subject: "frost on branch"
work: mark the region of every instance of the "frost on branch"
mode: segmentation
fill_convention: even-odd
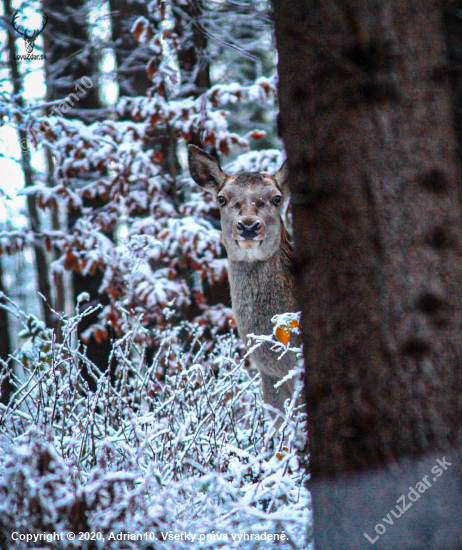
[[[63,268],[87,275],[101,274],[102,282],[98,291],[109,296],[110,305],[100,311],[98,324],[83,335],[87,341],[94,334],[104,335],[108,323],[119,335],[121,328],[120,315],[114,303],[122,299],[127,310],[145,313],[145,326],[162,323],[161,312],[166,303],[174,299],[177,310],[192,320],[196,318],[202,322],[209,317],[205,310],[212,305],[217,309],[219,304],[208,304],[204,288],[223,283],[226,277],[226,265],[217,222],[217,210],[211,199],[199,191],[186,172],[182,172],[174,179],[165,168],[165,152],[151,139],[161,131],[168,131],[178,139],[188,141],[200,132],[205,143],[227,153],[234,147],[247,152],[251,135],[265,135],[261,131],[249,132],[246,138],[229,130],[227,106],[252,102],[273,105],[275,100],[275,79],[259,78],[254,84],[247,86],[234,84],[213,86],[198,98],[168,99],[159,95],[146,98],[122,98],[117,108],[120,118],[128,117],[132,120],[110,120],[86,124],[78,120],[56,119],[49,132],[36,134],[52,149],[55,160],[54,188],[37,185],[26,191],[36,197],[38,206],[46,211],[58,208],[79,212],[79,218],[70,230],[46,231],[36,237],[44,240],[47,248],[62,252],[53,265],[53,271],[60,272]],[[241,169],[275,171],[280,160],[280,153],[275,150],[242,153],[228,168],[235,170]],[[11,251],[24,246],[24,236],[18,240],[11,232],[1,240],[2,250]],[[155,239],[155,246],[130,248],[135,238],[139,235]],[[229,317],[222,307],[221,330],[228,330],[225,320]],[[33,118],[32,131],[40,126],[40,118]],[[116,237],[123,220],[125,235]]]
[[[310,496],[304,486],[305,471],[300,466],[297,450],[302,445],[305,431],[303,417],[296,413],[293,403],[289,405],[283,435],[276,433],[261,397],[257,371],[243,368],[242,345],[233,335],[217,336],[213,348],[207,350],[202,339],[204,327],[186,322],[162,331],[158,353],[147,361],[144,347],[137,344],[145,329],[123,311],[125,334],[114,342],[112,353],[116,377],[115,383],[110,383],[109,372],[102,373],[88,363],[97,385],[91,391],[82,377],[80,363],[87,360],[79,345],[72,344],[80,316],[65,321],[63,345],[55,343],[50,332],[32,318],[23,316],[25,342],[14,356],[24,373],[23,380],[15,379],[15,397],[8,406],[0,405],[0,532],[9,538],[12,531],[27,534],[80,532],[100,532],[106,541],[96,540],[94,547],[114,550],[152,548],[152,542],[109,539],[110,534],[151,532],[163,538],[162,547],[169,549],[203,548],[205,543],[169,539],[166,533],[219,534],[227,548],[243,548],[238,536],[254,534],[254,539],[245,541],[246,548],[260,548],[263,534],[286,534],[278,548],[306,548],[306,526],[311,516]],[[43,540],[39,548],[69,549],[88,548],[88,541],[63,539],[50,546]],[[189,345],[179,338],[182,331],[190,334]],[[31,545],[18,543],[14,548],[24,550]]]
[[[25,194],[35,200],[43,218],[56,216],[62,223],[36,231],[1,231],[0,253],[13,254],[41,241],[51,256],[53,273],[72,272],[97,282],[97,288],[77,288],[71,310],[62,315],[60,338],[34,317],[9,306],[24,324],[21,347],[14,353],[13,394],[9,404],[0,408],[0,548],[7,533],[101,532],[107,541],[96,540],[93,547],[120,550],[158,547],[150,541],[108,540],[109,534],[153,533],[165,548],[260,548],[262,534],[285,534],[281,548],[305,547],[305,526],[310,517],[310,502],[298,456],[305,430],[294,403],[288,403],[284,434],[276,433],[261,398],[258,374],[247,362],[243,347],[232,332],[232,313],[226,302],[226,260],[221,242],[217,205],[192,182],[185,163],[186,144],[193,142],[220,156],[226,170],[277,171],[282,160],[275,137],[276,87],[269,18],[262,3],[233,3],[231,15],[226,3],[204,3],[200,14],[190,0],[153,0],[131,26],[131,34],[153,54],[145,69],[152,86],[145,97],[121,97],[113,111],[80,112],[80,103],[60,117],[44,117],[47,106],[2,107],[4,116],[28,129],[31,148],[50,153],[53,167],[46,180],[39,175]],[[255,345],[270,340],[277,353],[299,353],[277,333],[257,336]],[[193,544],[168,537],[183,532],[228,537]],[[108,355],[96,365],[89,359],[93,346],[111,338]],[[41,542],[36,548],[89,548],[88,541]],[[99,316],[82,333],[78,330],[92,314]],[[0,377],[10,376],[5,364],[0,363]],[[289,323],[279,327],[284,333],[295,328]],[[255,537],[242,542],[243,535]]]
[[[229,172],[237,172],[243,170],[247,171],[262,172],[273,174],[280,168],[283,162],[283,156],[280,150],[273,149],[268,150],[254,151],[242,154],[234,161],[226,165],[225,169]]]

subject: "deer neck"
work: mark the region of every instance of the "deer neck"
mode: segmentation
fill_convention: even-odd
[[[291,266],[291,247],[288,235],[285,231],[282,236],[280,246],[274,255],[265,261],[243,262],[229,261],[229,278],[233,311],[236,318],[237,327],[241,337],[245,340],[244,336],[250,332],[264,334],[272,331],[271,319],[273,315],[295,310],[295,301],[293,295],[293,280]]]
[[[291,256],[291,248],[289,240],[283,236],[279,247],[275,253],[269,259],[262,261],[236,261],[230,260],[228,261],[231,283],[233,286],[239,282],[245,285],[249,284],[241,276],[250,277],[252,281],[256,281],[267,282],[272,279],[281,277],[286,278],[291,278],[291,265],[292,261]]]

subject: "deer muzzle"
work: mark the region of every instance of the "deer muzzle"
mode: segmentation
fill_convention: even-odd
[[[259,246],[264,238],[262,230],[263,228],[262,223],[257,219],[253,218],[251,219],[242,219],[237,222],[236,227],[235,238],[239,246],[246,248],[254,248],[255,246]]]

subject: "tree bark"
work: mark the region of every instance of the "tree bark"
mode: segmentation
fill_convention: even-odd
[[[66,295],[64,277],[62,270],[55,271],[52,267],[51,273],[54,289],[54,310],[62,314],[66,313]],[[52,155],[50,150],[48,148],[45,152],[46,158],[47,180],[47,186],[51,188],[54,186],[54,179],[53,175],[54,169],[54,164]],[[51,225],[53,231],[61,231],[60,208],[59,204],[50,211]],[[58,247],[54,246],[52,250],[52,257],[54,261],[60,260],[61,252]],[[58,342],[62,340],[61,328],[58,324],[57,329],[57,334]]]
[[[46,60],[45,65],[47,85],[47,101],[65,99],[69,94],[76,93],[76,86],[83,77],[92,79],[93,85],[84,96],[78,94],[79,100],[68,112],[66,116],[70,118],[98,119],[98,111],[102,106],[99,95],[99,76],[98,61],[90,44],[90,37],[86,13],[87,6],[86,0],[68,0],[58,3],[51,0],[45,0],[43,10],[50,17],[44,33]],[[83,292],[90,294],[90,302],[83,307],[94,306],[100,303],[106,306],[110,301],[98,292],[102,282],[102,275],[99,270],[94,274],[85,276],[75,271],[72,275],[72,288],[74,299]],[[87,348],[87,356],[102,371],[106,371],[112,344],[108,339],[98,342],[92,337]],[[78,337],[98,320],[98,311],[94,314],[84,317],[78,327]],[[78,207],[67,212],[69,230],[71,230],[82,214]],[[105,202],[97,197],[93,199],[84,199],[84,207],[100,208]],[[86,371],[86,366],[83,366],[83,375],[93,389],[95,381]],[[54,224],[58,223],[58,219],[51,219]],[[49,165],[49,174],[54,169]],[[50,184],[54,183],[50,174]]]
[[[11,345],[8,321],[8,314],[6,310],[0,307],[0,358],[6,366],[4,371],[0,362],[0,371],[7,375],[1,379],[0,392],[0,402],[7,405],[14,389],[9,377],[9,373],[13,371],[12,362],[9,361],[9,357],[11,353]],[[2,294],[6,294],[3,282],[3,266],[0,254],[0,302]]]
[[[86,0],[66,0],[59,2],[52,0],[43,0],[43,10],[49,17],[47,26],[44,31],[44,46],[46,57],[45,69],[47,86],[47,100],[64,99],[70,94],[77,92],[75,86],[82,77],[88,77],[92,79],[93,85],[83,97],[79,96],[79,100],[75,107],[69,110],[67,116],[71,118],[76,117],[83,118],[82,112],[93,111],[102,107],[99,97],[99,73],[94,50],[91,46],[88,24],[86,17]]]
[[[462,237],[459,170],[456,157],[441,5],[432,0],[389,1],[341,0],[283,2],[274,0],[279,62],[280,131],[286,144],[292,180],[297,290],[303,314],[303,331],[316,541],[316,549],[371,546],[362,533],[381,520],[396,502],[384,500],[385,488],[395,499],[417,481],[431,455],[455,457],[462,438],[462,330]],[[459,540],[453,521],[456,503],[460,508],[462,470],[455,460],[447,458],[454,465],[445,474],[446,494],[435,488],[415,506],[423,516],[409,512],[392,531],[380,537],[379,548],[456,548]],[[422,535],[424,517],[431,534]]]
[[[182,88],[179,95],[197,97],[206,92],[211,86],[209,61],[207,57],[207,40],[200,24],[199,20],[203,10],[203,4],[202,0],[196,0],[174,8],[175,22],[175,31],[179,37],[180,45],[178,52],[178,60],[181,72]],[[185,27],[189,27],[186,32]]]
[[[445,0],[444,5],[443,20],[445,40],[446,40],[449,74],[452,87],[453,103],[453,118],[457,142],[457,151],[460,165],[462,160],[462,0]]]
[[[37,288],[44,298],[45,303],[40,299],[40,303],[46,325],[51,328],[56,327],[57,321],[56,317],[52,312],[50,308],[52,300],[49,276],[49,269],[47,257],[43,242],[40,240],[41,226],[40,219],[35,198],[33,195],[27,195],[27,209],[29,216],[29,224],[35,238],[33,247],[35,258],[35,263],[37,279]],[[22,95],[22,77],[19,71],[18,63],[16,59],[16,52],[14,31],[11,26],[8,29],[8,45],[9,65],[13,90],[18,106],[23,104]],[[21,164],[24,176],[25,188],[34,186],[34,179],[33,172],[30,161],[30,153],[28,146],[27,132],[21,120],[18,119],[18,130],[21,148]],[[7,21],[11,21],[12,15],[11,5],[9,0],[3,0],[5,17]]]
[[[151,84],[147,71],[147,65],[151,56],[149,46],[138,43],[130,31],[134,22],[138,17],[146,16],[146,6],[144,2],[133,2],[125,0],[109,0],[111,16],[112,38],[112,45],[116,57],[117,69],[117,80],[119,87],[120,95],[132,97],[146,95]]]

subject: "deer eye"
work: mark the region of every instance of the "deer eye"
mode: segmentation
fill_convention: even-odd
[[[272,203],[276,206],[280,204],[282,199],[282,197],[281,195],[277,195],[272,199]]]
[[[227,200],[224,196],[220,195],[217,198],[218,204],[223,207],[227,204],[228,201]]]

